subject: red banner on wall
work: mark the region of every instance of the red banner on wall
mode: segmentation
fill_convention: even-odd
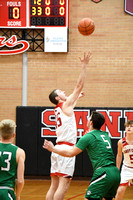
[[[125,0],[125,4],[124,8],[125,12],[131,15],[133,15],[133,0]]]
[[[74,111],[76,120],[77,128],[77,137],[79,138],[84,135],[87,129],[87,121],[92,111],[95,110],[103,114],[105,118],[105,122],[101,129],[104,131],[107,131],[109,134],[110,138],[115,139],[119,139],[125,136],[125,130],[124,123],[129,120],[133,120],[133,109],[115,108],[117,109],[109,108],[75,108]],[[56,131],[55,133],[56,127],[54,114],[54,110],[51,108],[47,108],[43,110],[41,114],[41,125],[42,123],[41,130],[41,137],[56,137]]]

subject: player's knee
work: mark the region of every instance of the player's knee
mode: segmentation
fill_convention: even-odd
[[[125,191],[125,187],[121,186],[120,185],[117,191],[118,194],[120,194],[120,193]]]

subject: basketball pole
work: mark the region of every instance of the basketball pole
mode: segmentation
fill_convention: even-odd
[[[27,106],[27,53],[23,53],[23,70],[22,85],[22,106]]]

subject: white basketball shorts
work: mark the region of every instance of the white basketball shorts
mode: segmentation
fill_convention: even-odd
[[[64,157],[52,152],[51,157],[51,176],[58,176],[67,177],[71,178],[73,176],[75,165],[75,157]],[[56,148],[62,149],[66,149],[65,150],[73,148],[74,147],[64,144],[58,145],[57,143]]]
[[[133,176],[133,168],[130,168],[126,166],[124,164],[122,165],[121,174],[121,180],[120,185],[124,185],[131,186],[133,183],[132,184]]]

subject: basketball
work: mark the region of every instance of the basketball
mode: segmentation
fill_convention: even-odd
[[[92,34],[95,29],[95,25],[93,20],[89,18],[84,18],[81,20],[80,21],[78,25],[78,29],[81,34],[87,36],[91,34]]]

